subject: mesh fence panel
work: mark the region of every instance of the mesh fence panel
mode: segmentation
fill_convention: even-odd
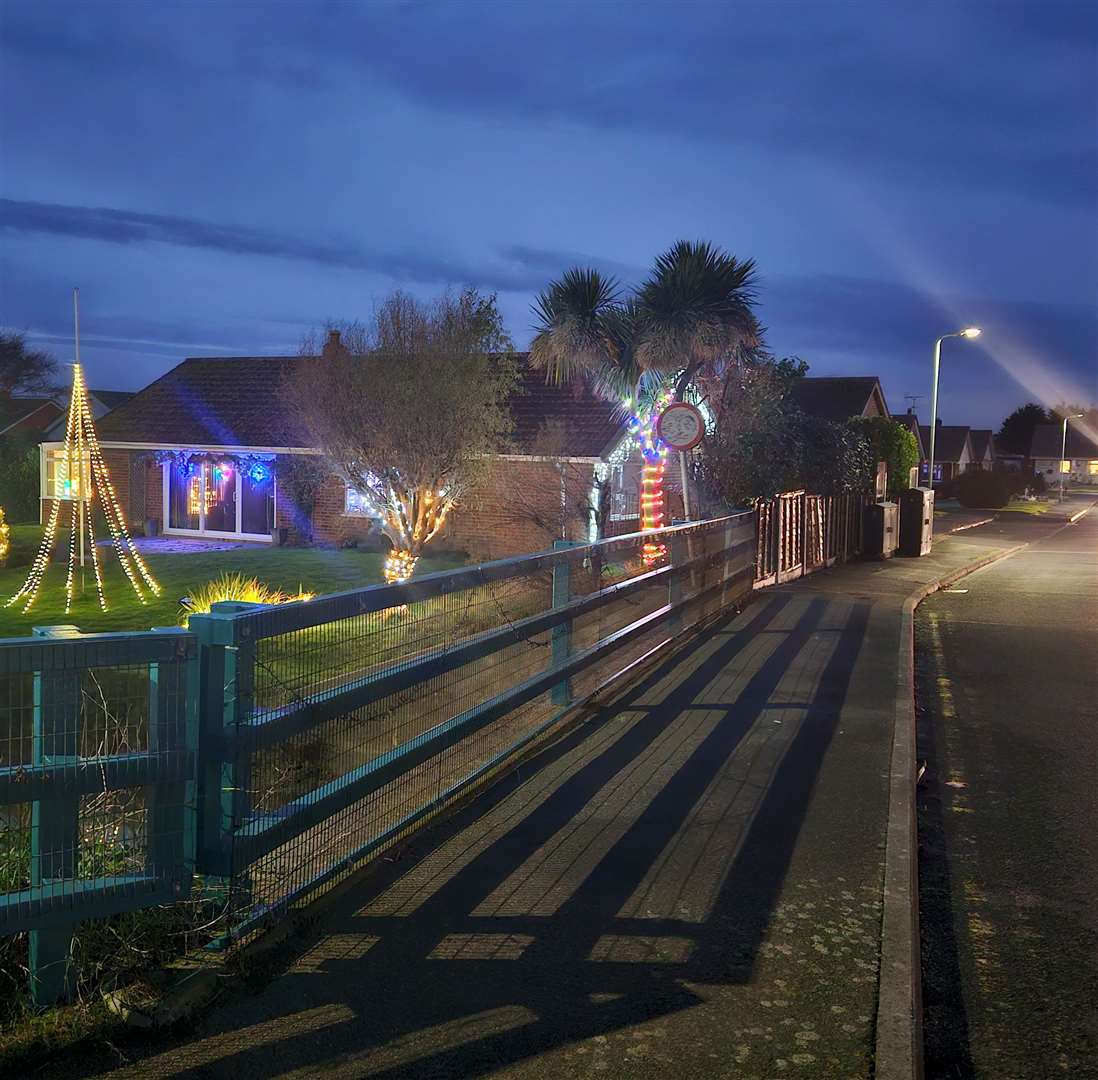
[[[554,554],[555,569],[542,556],[518,561],[497,578],[433,592],[431,581],[418,583],[426,597],[325,620],[321,611],[314,624],[285,629],[286,612],[275,609],[246,616],[249,640],[238,678],[251,686],[251,713],[237,720],[231,749],[235,780],[242,793],[233,816],[229,855],[237,926],[246,928],[342,873],[357,858],[393,843],[458,789],[489,774],[509,753],[546,729],[564,708],[563,684],[548,680],[526,699],[503,704],[484,721],[485,710],[529,681],[542,678],[558,658],[593,648],[646,617],[666,610],[669,600],[699,596],[735,573],[750,586],[754,533],[750,514],[736,524],[706,523],[680,530],[657,550],[645,536],[623,537]],[[670,637],[666,619],[652,624],[570,678],[570,700],[581,698]],[[414,755],[389,779],[375,785],[364,782],[365,773],[402,763],[409,752],[459,722],[469,727],[459,737],[443,740],[436,753]],[[565,604],[588,601],[566,627],[524,624]],[[448,661],[456,649],[505,630],[509,637],[457,664]],[[272,848],[262,837],[292,818],[306,823]],[[415,672],[414,680],[386,694],[370,688],[401,671]],[[296,718],[276,742],[265,736],[264,727],[290,714]],[[340,700],[349,693],[365,703],[322,709],[325,700]],[[697,562],[672,580],[670,562]],[[744,549],[735,563],[724,557],[734,541]],[[309,814],[327,800],[333,801],[331,812]],[[364,785],[361,797],[341,798],[358,784]]]
[[[188,730],[188,677],[194,649],[184,636],[136,635],[93,635],[0,643],[0,934],[24,928],[38,914],[71,911],[75,920],[87,913],[102,915],[134,906],[130,899],[166,888],[178,895],[190,873],[185,816],[194,794],[187,786],[193,773],[194,733]]]

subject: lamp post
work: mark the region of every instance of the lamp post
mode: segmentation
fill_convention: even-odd
[[[1059,502],[1062,503],[1064,496],[1064,462],[1066,455],[1066,440],[1067,428],[1069,419],[1081,418],[1086,414],[1081,413],[1077,414],[1064,415],[1062,423],[1062,435],[1061,458],[1059,464]]]
[[[931,405],[929,457],[928,466],[928,487],[933,490],[935,455],[939,372],[942,342],[947,338],[953,337],[976,338],[982,333],[981,328],[975,327],[969,327],[956,332],[949,333],[938,338],[935,343],[933,365]]]

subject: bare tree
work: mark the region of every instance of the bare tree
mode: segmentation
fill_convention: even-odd
[[[507,399],[517,379],[517,367],[494,299],[467,288],[425,304],[399,291],[380,305],[369,325],[356,322],[329,325],[329,343],[313,364],[303,364],[289,385],[290,402],[310,427],[316,443],[343,478],[367,502],[392,546],[384,571],[387,581],[408,580],[422,551],[485,468],[511,428]],[[316,357],[316,335],[305,340],[302,352]]]
[[[29,347],[24,333],[0,331],[0,398],[11,397],[17,394],[53,393],[58,387],[58,371],[56,361],[49,353]]]

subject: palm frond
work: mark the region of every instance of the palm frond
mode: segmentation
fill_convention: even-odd
[[[760,327],[753,313],[756,280],[754,259],[741,260],[706,242],[680,241],[656,259],[651,277],[642,285],[637,298],[639,312],[636,351],[642,367],[667,372],[716,363],[740,344],[754,346],[759,340]]]
[[[619,301],[617,281],[593,269],[572,268],[539,295],[533,307],[537,321],[530,349],[532,365],[545,371],[547,381],[558,384],[585,381],[600,395],[619,397],[618,387],[628,382],[635,367],[629,343],[631,332],[627,307]]]

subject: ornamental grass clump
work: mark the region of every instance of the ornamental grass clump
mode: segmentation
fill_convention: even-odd
[[[272,605],[312,599],[316,594],[302,589],[299,583],[299,593],[289,594],[263,583],[253,576],[249,578],[240,572],[234,573],[225,572],[181,599],[180,604],[180,626],[187,627],[191,615],[209,613],[214,603],[225,601]]]

